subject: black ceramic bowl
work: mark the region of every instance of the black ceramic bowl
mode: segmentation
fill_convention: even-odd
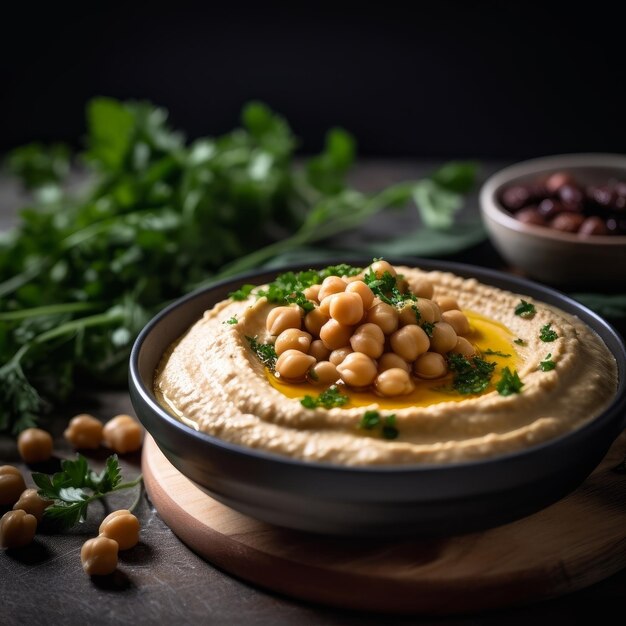
[[[626,349],[612,327],[588,309],[548,287],[488,269],[444,262],[414,259],[390,261],[427,269],[449,271],[493,286],[533,297],[579,317],[601,337],[618,362],[619,388],[611,405],[600,415],[576,431],[531,448],[485,460],[449,464],[352,468],[322,463],[305,462],[229,443],[195,430],[176,419],[158,404],[152,389],[154,372],[166,348],[216,303],[243,283],[263,283],[272,280],[277,271],[265,271],[239,276],[183,298],[159,313],[139,335],[132,351],[129,376],[131,398],[138,417],[171,463],[215,499],[245,514],[276,525],[327,534],[383,536],[458,533],[491,527],[523,517],[556,501],[581,484],[607,452],[610,445],[626,425]],[[355,261],[353,265],[367,265],[368,261]]]

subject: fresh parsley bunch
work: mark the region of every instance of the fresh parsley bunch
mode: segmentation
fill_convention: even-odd
[[[33,193],[31,203],[22,209],[17,229],[0,236],[0,431],[18,432],[37,423],[42,413],[68,396],[79,376],[109,384],[125,382],[129,351],[136,334],[159,309],[190,290],[219,278],[257,267],[274,256],[357,227],[379,210],[417,200],[426,224],[446,228],[475,176],[473,164],[450,163],[427,179],[397,184],[370,195],[350,188],[344,179],[354,159],[355,143],[349,134],[337,128],[328,132],[323,152],[301,163],[294,160],[297,141],[286,121],[259,103],[249,103],[242,112],[242,127],[218,137],[187,142],[167,124],[167,111],[149,104],[98,98],[88,104],[86,150],[73,157],[73,164],[85,171],[86,184],[70,193],[65,179],[70,169],[70,151],[63,147],[31,145],[17,150],[8,158],[8,166]]]

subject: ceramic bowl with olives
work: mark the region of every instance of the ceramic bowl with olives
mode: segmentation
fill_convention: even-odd
[[[537,280],[564,288],[612,288],[626,279],[626,155],[608,154],[571,154],[535,159],[518,163],[497,172],[484,183],[480,195],[481,214],[494,247],[510,265]]]

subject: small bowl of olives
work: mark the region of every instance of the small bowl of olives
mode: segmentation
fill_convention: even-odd
[[[626,155],[610,154],[568,154],[540,158],[517,163],[494,174],[482,186],[480,194],[481,213],[492,243],[507,262],[533,279],[565,288],[611,289],[626,281]]]

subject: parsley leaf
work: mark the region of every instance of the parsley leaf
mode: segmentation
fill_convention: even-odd
[[[536,314],[536,309],[535,305],[526,301],[521,299],[519,304],[515,307],[514,314],[529,320],[531,318]]]
[[[418,299],[414,294],[409,291],[405,292],[400,291],[397,282],[398,277],[394,277],[386,270],[380,278],[371,268],[369,271],[364,274],[364,281],[378,298],[385,303],[400,309],[408,302],[414,302]],[[419,310],[415,307],[413,308],[416,313],[416,319],[418,319]]]
[[[429,322],[422,322],[421,327],[427,335],[428,337],[432,337],[434,328],[434,324]]]
[[[228,296],[232,299],[236,301],[243,301],[247,299],[256,285],[250,284],[244,284],[237,290],[229,293]]]
[[[552,355],[551,353],[548,353],[544,360],[539,363],[539,369],[544,372],[550,371],[556,369],[556,362],[551,359]]]
[[[256,337],[245,336],[252,350],[263,364],[272,372],[274,372],[276,363],[278,356],[274,347],[272,344],[263,344],[258,342]]]
[[[517,338],[512,342],[518,345],[523,346],[527,345],[527,343],[524,339],[518,338]]]
[[[452,386],[458,392],[462,394],[478,394],[485,390],[490,383],[496,364],[495,362],[487,362],[479,357],[475,356],[470,359],[458,353],[451,353],[447,355],[448,367],[454,374]]]
[[[488,355],[497,356],[505,358],[513,356],[509,353],[504,353],[499,351],[495,351],[491,349],[488,349],[483,351],[483,355]]]
[[[230,325],[234,325],[238,323],[238,320],[236,315],[233,315],[232,317],[224,321],[223,323],[226,324]]]
[[[320,393],[316,398],[306,394],[300,401],[305,408],[314,409],[320,407],[328,409],[345,405],[349,400],[348,396],[342,394],[336,385],[333,385],[326,390]]]
[[[511,371],[508,367],[504,367],[502,371],[502,377],[496,384],[496,389],[501,396],[508,396],[516,393],[520,393],[524,384],[520,379],[516,370]]]
[[[551,322],[541,327],[539,337],[541,341],[546,342],[553,342],[558,338],[558,334],[551,327]]]
[[[63,527],[68,528],[78,523],[85,521],[89,504],[95,500],[100,499],[113,492],[133,487],[139,484],[143,480],[141,476],[131,482],[123,483],[117,455],[112,455],[107,458],[105,466],[102,472],[98,473],[92,470],[89,466],[86,458],[79,454],[75,460],[62,460],[61,465],[61,471],[51,476],[36,472],[32,474],[32,479],[39,488],[38,492],[41,497],[54,501],[44,511],[45,517],[55,521]]]
[[[390,440],[396,439],[399,435],[399,431],[396,426],[396,414],[390,414],[386,416],[381,416],[379,412],[374,410],[370,411],[366,411],[359,422],[359,428],[367,430],[372,430],[380,428],[380,433],[383,438]]]

